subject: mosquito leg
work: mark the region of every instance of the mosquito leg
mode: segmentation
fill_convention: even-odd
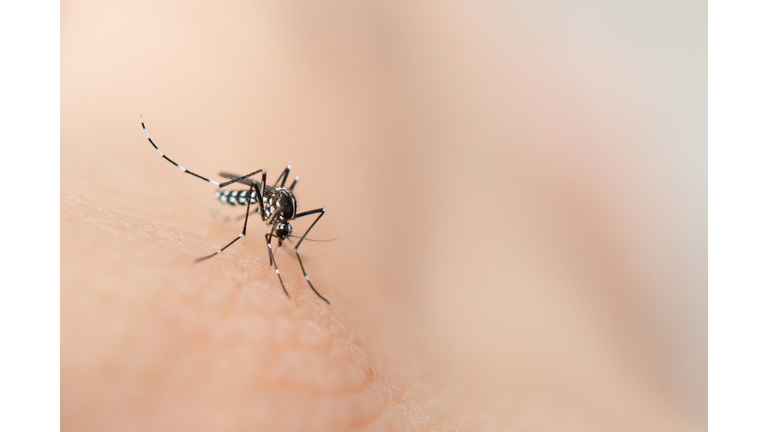
[[[247,224],[248,220],[248,215],[250,212],[250,208],[251,200],[248,200],[247,207],[246,215],[243,228],[242,233],[238,235],[235,239],[222,248],[211,254],[207,256],[196,259],[195,263],[205,260],[214,256],[220,253],[238,240],[246,235]],[[254,185],[251,185],[249,192],[250,192],[254,189]]]
[[[271,245],[271,233],[268,233],[264,235],[268,246],[269,256],[270,261],[268,266],[272,267],[274,261],[273,256]]]
[[[142,114],[140,116],[141,124],[144,131],[145,135],[148,140],[159,154],[165,159],[184,172],[193,176],[199,178],[212,184],[218,187],[221,187],[219,183],[215,181],[209,179],[190,171],[185,168],[172,160],[165,155],[157,146],[149,136],[144,123]]]
[[[268,248],[270,260],[270,267],[274,264],[275,270],[281,284],[282,288],[289,299],[291,297],[288,293],[278,269],[277,264],[274,258],[272,249],[271,244],[271,240],[274,230],[273,226],[273,231],[265,235],[266,240]]]
[[[326,209],[321,208],[304,212],[295,215],[293,219],[297,219],[308,215],[320,213],[320,214],[310,226],[304,234],[296,245],[295,249],[297,249],[303,241],[309,232],[324,214]]]
[[[292,192],[295,186],[299,180],[299,176],[296,176],[293,181],[289,188],[288,189]]]
[[[327,299],[317,292],[317,291],[312,284],[305,270],[301,259],[299,253],[297,249],[294,249],[295,252],[300,264],[303,273],[306,281],[307,281],[310,287],[317,296],[328,304],[330,304],[330,303]]]
[[[290,165],[287,165],[286,169],[284,170],[284,174],[285,174],[280,185],[280,187],[284,187],[288,177],[291,167]]]
[[[228,182],[222,183],[217,182],[190,171],[185,168],[169,158],[161,151],[149,136],[144,123],[143,119],[143,115],[140,115],[141,124],[144,131],[145,135],[148,140],[159,154],[165,159],[184,172],[198,178],[208,182],[220,188],[224,187],[228,185],[248,178],[260,172],[263,172],[263,170],[258,170],[251,173],[247,175],[234,179]]]
[[[220,188],[249,177],[257,173],[263,170],[258,170],[245,176],[236,179],[229,182],[221,183],[211,180],[188,170],[174,161],[167,157],[157,146],[149,136],[143,121],[143,117],[144,116],[140,115],[141,122],[145,135],[148,140],[159,154],[165,159],[184,172],[193,176],[199,178],[208,182]]]
[[[314,221],[301,238],[295,247],[294,250],[299,261],[302,271],[304,275],[305,279],[315,294],[328,304],[331,303],[324,297],[315,289],[308,276],[303,265],[298,249],[301,244],[307,235],[314,226],[324,214],[326,210],[323,208],[317,209],[300,213],[295,216],[294,219],[313,214],[319,213],[318,217]]]
[[[287,166],[277,179],[273,187],[277,187],[280,183],[280,187],[284,187],[286,181],[289,173],[291,169],[291,165],[287,165]]]

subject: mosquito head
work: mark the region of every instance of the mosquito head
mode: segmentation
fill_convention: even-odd
[[[279,240],[281,242],[290,236],[292,232],[292,228],[290,224],[288,223],[282,223],[278,225],[277,226],[275,230],[275,235]]]

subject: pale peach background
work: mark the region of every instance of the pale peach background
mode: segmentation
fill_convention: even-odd
[[[425,2],[66,2],[61,5],[61,275],[62,295],[61,401],[62,430],[700,430],[706,428],[706,262],[706,5],[695,2],[579,3]],[[262,222],[249,223],[249,235],[214,260],[194,266],[193,259],[220,248],[239,233],[241,225],[218,222],[209,213],[226,209],[213,200],[214,187],[181,172],[157,156],[140,129],[140,112],[153,139],[170,158],[204,176],[266,168],[274,177],[288,162],[302,179],[296,190],[302,210],[325,207],[328,211],[311,236],[337,241],[302,245],[308,273],[332,306],[319,302],[303,281],[296,261],[281,250],[277,257],[293,299],[286,299],[267,263]]]

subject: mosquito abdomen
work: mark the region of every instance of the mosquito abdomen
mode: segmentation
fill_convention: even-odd
[[[247,205],[247,197],[249,193],[249,190],[217,190],[214,194],[216,198],[220,200],[223,203],[227,203],[233,205]],[[255,191],[251,191],[251,204],[256,204],[256,195]]]

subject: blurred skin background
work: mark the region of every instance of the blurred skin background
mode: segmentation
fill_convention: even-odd
[[[705,430],[707,403],[707,75],[706,2],[351,2],[110,2],[68,1],[61,4],[61,106],[62,430],[385,430]],[[191,260],[221,248],[241,231],[241,224],[216,221],[211,212],[242,213],[213,201],[213,187],[186,174],[159,158],[143,135],[138,116],[143,113],[149,134],[167,156],[194,172],[214,178],[219,171],[245,173],[265,167],[273,180],[288,163],[301,179],[296,189],[301,211],[322,207],[328,211],[309,236],[334,242],[302,244],[302,257],[314,284],[333,304],[325,306],[309,291],[291,254],[276,255],[294,299],[285,298],[268,263],[261,220],[250,219],[248,236],[211,261],[194,266]],[[297,221],[293,227],[302,233],[312,221]]]

